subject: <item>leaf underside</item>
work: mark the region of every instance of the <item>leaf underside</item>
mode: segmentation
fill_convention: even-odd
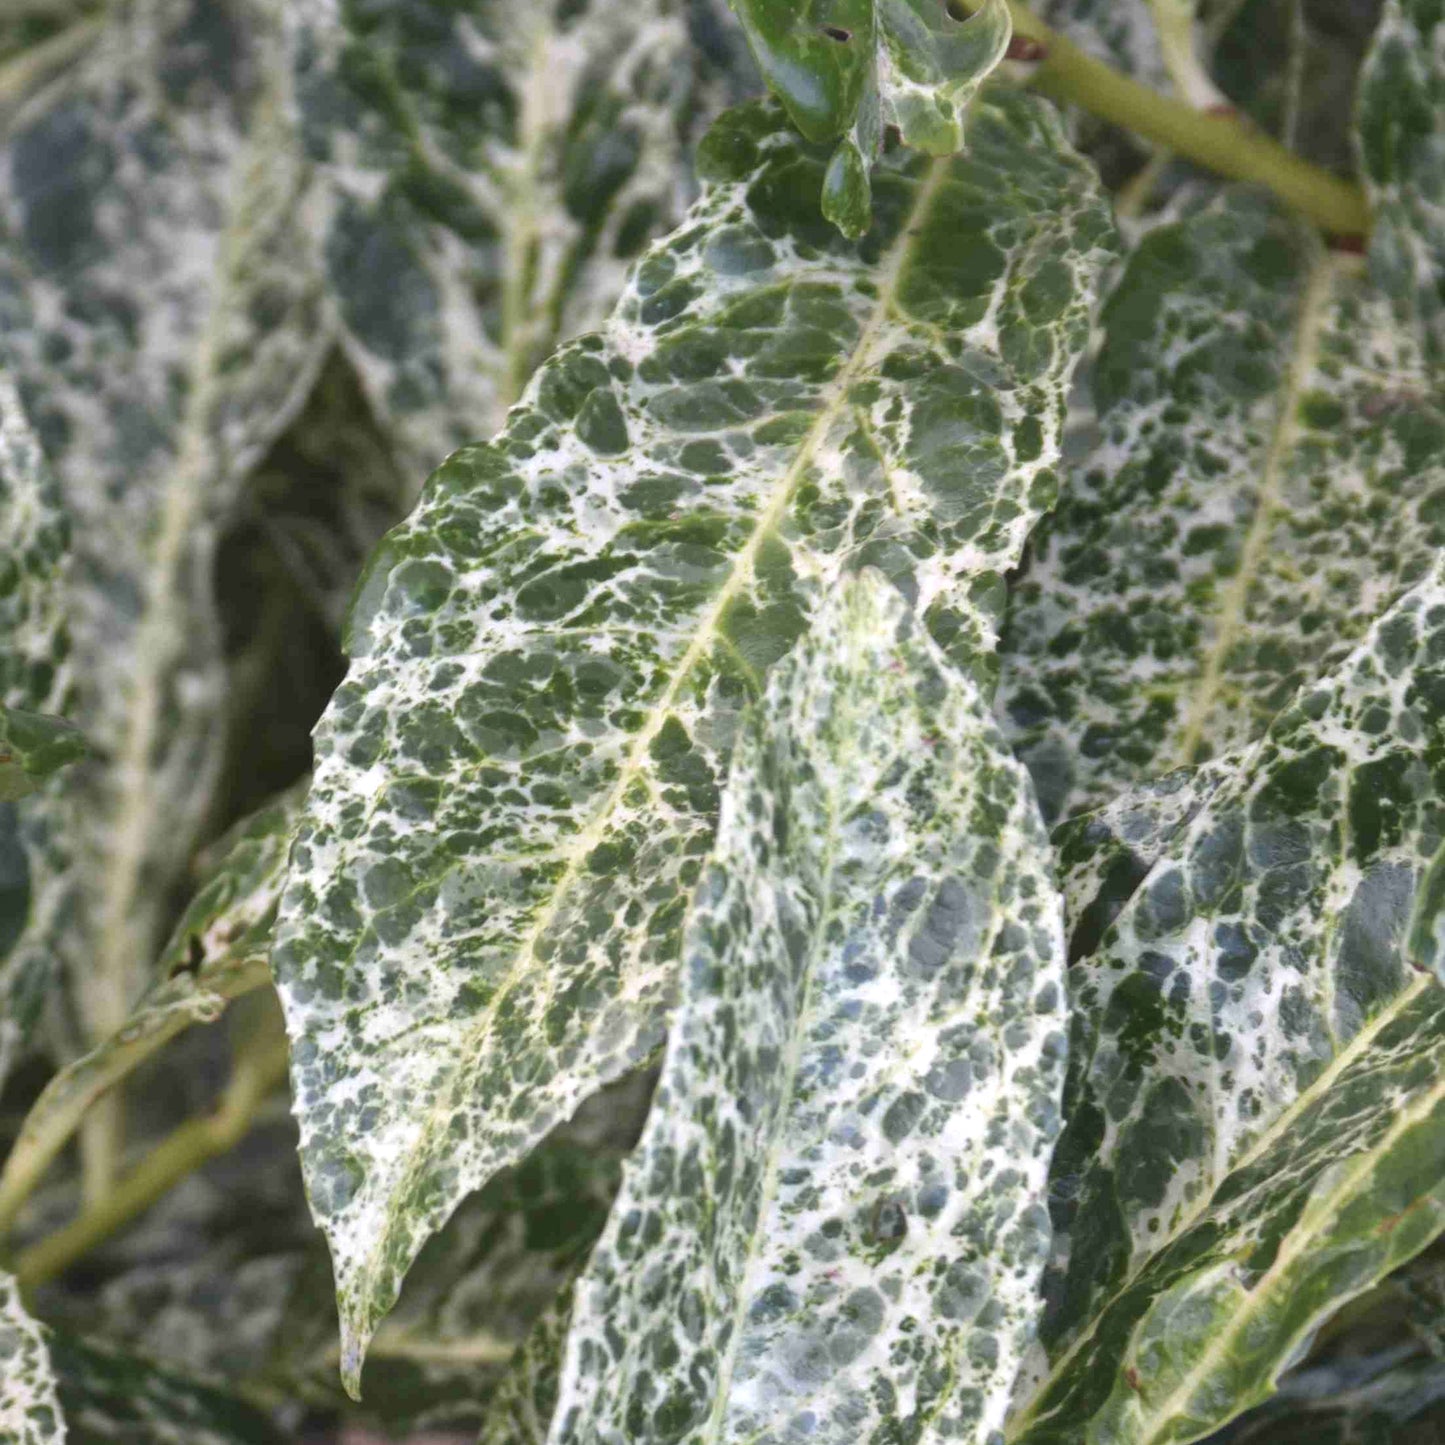
[[[677,234],[648,253],[605,332],[568,345],[541,370],[497,442],[460,451],[432,479],[417,513],[384,543],[361,586],[351,622],[352,669],[317,732],[317,771],[281,908],[276,966],[293,1042],[293,1078],[310,1199],[333,1248],[352,1383],[363,1344],[420,1245],[462,1197],[661,1042],[685,900],[712,842],[720,783],[740,709],[809,625],[816,599],[847,571],[872,563],[904,589],[955,662],[987,674],[1003,580],[1039,511],[1051,504],[1063,399],[1112,232],[1100,194],[1041,101],[1003,92],[975,106],[967,156],[936,161],[901,152],[879,168],[877,227],[860,245],[846,244],[815,212],[825,157],[798,138],[775,109],[744,106],[718,125],[703,149],[711,186]]]

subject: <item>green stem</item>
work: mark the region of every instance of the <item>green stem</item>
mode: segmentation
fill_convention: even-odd
[[[81,1256],[133,1220],[190,1173],[237,1145],[248,1131],[259,1109],[286,1076],[287,1056],[284,1041],[257,1057],[241,1057],[218,1107],[211,1116],[189,1121],[175,1130],[105,1197],[86,1208],[72,1223],[19,1254],[14,1272],[23,1290],[31,1290],[55,1277]]]
[[[0,1238],[9,1231],[26,1199],[93,1105],[172,1038],[196,1022],[196,1014],[181,1007],[166,1007],[164,998],[132,1020],[117,1035],[55,1075],[32,1108],[0,1174]],[[205,993],[231,1000],[270,982],[266,959],[245,961],[206,978]],[[104,1108],[96,1116],[99,1130],[109,1126]],[[98,1204],[101,1195],[88,1191],[87,1204]],[[191,984],[178,982],[172,988],[177,992]]]
[[[1035,88],[1051,98],[1072,103],[1230,179],[1261,183],[1332,235],[1363,236],[1370,228],[1367,201],[1361,188],[1305,161],[1262,132],[1232,116],[1199,112],[1185,103],[1160,94],[1101,63],[1043,23],[1015,0],[1008,0],[1016,36],[1038,43],[1043,52],[1034,77]]]

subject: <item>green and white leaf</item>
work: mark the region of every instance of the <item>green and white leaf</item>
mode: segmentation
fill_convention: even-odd
[[[12,372],[55,469],[75,529],[74,666],[84,691],[74,715],[106,763],[80,774],[50,821],[77,856],[78,890],[52,943],[87,986],[76,992],[93,1040],[119,1028],[154,959],[172,890],[182,878],[203,826],[218,757],[224,670],[212,589],[216,541],[243,480],[304,397],[328,344],[318,320],[320,279],[304,263],[303,164],[290,123],[276,12],[268,0],[139,0],[106,8],[83,52],[0,128],[0,361]]]
[[[1167,91],[1170,83],[1150,0],[1043,0],[1032,8],[1044,22],[1088,54],[1161,91]]]
[[[318,229],[334,318],[347,355],[364,379],[372,403],[419,481],[453,448],[496,432],[536,366],[560,342],[603,323],[622,288],[628,268],[648,242],[677,223],[693,190],[690,155],[697,119],[722,77],[692,38],[684,0],[479,0],[467,5],[431,0],[379,8],[348,0],[304,0],[289,7],[288,28],[307,151],[320,168]]]
[[[658,1048],[671,996],[685,898],[711,846],[719,790],[740,709],[809,625],[816,599],[859,564],[877,565],[908,593],[955,661],[987,674],[1004,577],[1056,488],[1054,464],[1066,390],[1113,233],[1099,188],[1042,102],[1003,90],[975,103],[967,156],[935,161],[905,151],[882,162],[875,183],[879,223],[863,244],[846,244],[816,211],[827,155],[801,141],[775,108],[743,107],[718,125],[703,150],[710,186],[680,231],[647,254],[604,333],[566,346],[540,371],[497,441],[458,452],[432,479],[417,511],[372,558],[351,619],[352,669],[317,731],[317,769],[281,909],[276,965],[293,1045],[293,1082],[310,1198],[333,1249],[351,1382],[365,1342],[419,1247],[464,1195],[520,1156],[586,1097]]]
[[[1297,1387],[1239,1422],[1238,1426],[1211,1440],[1211,1445],[1435,1445],[1445,1434],[1445,1361],[1424,1357],[1401,1362],[1360,1383],[1321,1394],[1304,1388],[1311,1383],[1306,1375]]]
[[[57,1071],[32,1107],[0,1171],[0,1229],[14,1217],[14,1212],[97,1099],[178,1034],[195,1024],[216,1022],[232,999],[268,984],[276,915],[303,793],[295,789],[238,826],[214,851],[218,859],[211,876],[201,884],[161,956],[158,977],[129,1013],[122,1026],[87,1053]]]
[[[885,127],[896,127],[903,144],[936,156],[952,155],[963,149],[965,118],[979,87],[1004,57],[1012,30],[1006,0],[984,0],[976,13],[959,20],[938,0],[767,0],[729,0],[740,19],[763,78],[808,141],[833,146],[822,191],[822,211],[848,238],[862,236],[872,221],[870,172],[882,151]]]
[[[1093,954],[1106,930],[1155,865],[1170,849],[1215,791],[1240,765],[1240,757],[1232,756],[1196,769],[1181,769],[1122,793],[1094,812],[1075,815],[1053,829],[1052,839],[1069,928],[1070,961]]]
[[[12,1276],[0,1273],[0,1437],[12,1445],[58,1445],[66,1436],[45,1330],[28,1315],[21,1301],[19,1289]]]
[[[608,1226],[576,1291],[552,1443],[785,1439],[849,1442],[890,1436],[983,1442],[1000,1428],[1019,1361],[1037,1323],[1039,1278],[1048,1249],[1045,1179],[1056,1129],[1065,1050],[1062,907],[1032,786],[997,734],[982,696],[916,628],[906,602],[875,572],[835,588],[806,642],[776,671],[735,752],[714,850],[686,923],[682,993],[652,1111]]]
[[[537,1320],[552,1306],[558,1291],[571,1286],[603,1228],[620,1182],[623,1150],[584,1146],[565,1129],[466,1201],[417,1258],[397,1306],[380,1327],[368,1353],[362,1384],[365,1415],[395,1434],[479,1428],[490,1418],[497,1386]],[[330,1271],[324,1262],[297,1282],[294,1305],[280,1324],[267,1384],[302,1398],[336,1403],[337,1317],[330,1289]]]
[[[0,375],[0,719],[12,708],[24,715],[60,715],[72,705],[74,688],[63,590],[71,531],[52,479],[14,387]],[[67,861],[59,841],[33,803],[22,810],[0,800],[0,1083],[7,1076],[13,1051],[30,1037],[54,974],[53,961],[43,941],[66,896]],[[0,765],[0,774],[12,774],[11,788],[0,782],[0,798],[12,799],[35,789],[23,758],[18,766]]]
[[[66,1334],[53,1332],[27,1316],[13,1278],[0,1274],[0,1436],[10,1445],[103,1445],[107,1442],[144,1445],[281,1445],[282,1437],[257,1411],[235,1399],[133,1357],[92,1346]]]
[[[66,1437],[76,1445],[196,1445],[284,1445],[287,1439],[266,1416],[240,1399],[140,1358],[88,1344],[73,1336],[55,1332],[49,1340],[58,1393],[66,1424]]]
[[[1234,750],[1254,740],[1295,691],[1339,660],[1376,616],[1424,573],[1445,540],[1445,405],[1418,345],[1349,257],[1324,252],[1310,233],[1263,196],[1230,190],[1202,213],[1155,230],[1142,241],[1103,312],[1103,345],[1090,375],[1103,438],[1091,456],[1076,466],[1057,513],[1038,531],[1031,562],[1013,591],[999,702],[1007,730],[1033,770],[1047,814],[1056,817],[1097,806],[1140,780]]]
[[[1428,353],[1435,364],[1445,366],[1445,17],[1431,0],[1386,0],[1376,37],[1361,75],[1357,129],[1361,167],[1373,210],[1371,266],[1378,283],[1424,331]]]
[[[51,775],[86,756],[89,747],[78,728],[64,719],[23,709],[0,706],[0,804],[11,803],[35,793]]]
[[[1196,1440],[1270,1394],[1278,1375],[1321,1321],[1427,1245],[1445,1226],[1445,990],[1420,961],[1418,943],[1438,928],[1442,894],[1435,884],[1445,822],[1445,564],[1437,563],[1324,682],[1304,690],[1183,829],[1069,980],[1075,1012],[1065,1130],[1052,1167],[1056,1248],[1042,1339],[1048,1359],[1035,1359],[1008,1432],[1011,1441],[1138,1445]]]

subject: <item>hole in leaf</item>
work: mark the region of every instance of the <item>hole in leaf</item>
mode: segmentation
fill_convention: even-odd
[[[828,25],[824,25],[819,28],[823,34],[840,43],[848,43],[852,37],[852,32],[844,28]]]
[[[945,0],[944,9],[948,16],[954,20],[962,22],[971,18],[972,12],[962,0]]]

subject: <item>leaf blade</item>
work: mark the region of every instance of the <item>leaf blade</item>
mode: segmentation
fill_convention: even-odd
[[[1369,632],[1342,667],[1299,699],[1237,765],[1154,865],[1075,976],[1078,1013],[1064,1136],[1054,1162],[1057,1251],[1044,1336],[1051,1363],[1038,1362],[1009,1436],[1036,1445],[1078,1437],[1111,1445],[1199,1438],[1269,1392],[1298,1343],[1330,1312],[1428,1244],[1445,1226],[1438,1161],[1445,1146],[1445,991],[1407,948],[1422,915],[1441,906],[1424,885],[1441,844],[1433,745],[1443,720],[1433,698],[1445,612],[1445,573],[1439,565]],[[1378,828],[1387,776],[1390,822]]]
[[[1032,1331],[1046,1237],[1042,1195],[1064,1057],[1062,911],[1031,789],[989,724],[981,697],[924,641],[899,636],[908,609],[876,574],[863,574],[828,601],[808,643],[780,668],[736,752],[713,859],[695,900],[684,947],[686,977],[656,1101],[608,1228],[576,1290],[551,1442],[771,1437],[801,1419],[819,1441],[853,1441],[889,1429],[981,1440],[1001,1424],[1018,1361]]]
[[[1445,416],[1419,343],[1347,257],[1324,253],[1293,219],[1264,199],[1229,190],[1200,215],[1157,229],[1142,241],[1103,312],[1105,341],[1092,377],[1103,434],[1039,536],[1036,553],[1014,593],[999,704],[1011,736],[1029,759],[1050,817],[1096,807],[1122,786],[1253,743],[1297,688],[1340,660],[1378,614],[1424,574],[1443,538],[1433,516]]]
[[[17,1445],[56,1445],[67,1438],[45,1332],[25,1311],[15,1279],[0,1273],[0,1359],[6,1368],[0,1374],[0,1431]]]
[[[708,143],[714,186],[676,238],[651,252],[606,334],[568,346],[541,371],[498,442],[461,453],[437,474],[417,515],[383,545],[360,588],[351,629],[352,672],[319,730],[317,778],[283,902],[276,966],[295,1047],[294,1082],[311,1198],[335,1251],[352,1383],[364,1343],[417,1247],[462,1194],[524,1151],[600,1083],[625,1071],[656,1047],[671,985],[682,900],[711,838],[718,781],[739,707],[807,625],[814,598],[847,568],[870,561],[918,592],[921,613],[955,658],[986,673],[1003,576],[1053,489],[1054,436],[1110,228],[1097,191],[1040,102],[1002,94],[975,107],[970,156],[938,163],[900,156],[880,176],[880,230],[859,248],[845,246],[812,209],[823,165],[770,109],[735,111]],[[462,669],[436,675],[405,635],[437,626]],[[366,1139],[336,1111],[337,1087],[382,1107]],[[322,1037],[348,1040],[345,1085],[323,1067]],[[999,269],[986,279],[953,259],[971,246]],[[392,791],[403,813],[370,810],[378,786]],[[412,988],[416,1000],[389,1014],[385,992]],[[984,237],[1008,215],[1006,252]]]

